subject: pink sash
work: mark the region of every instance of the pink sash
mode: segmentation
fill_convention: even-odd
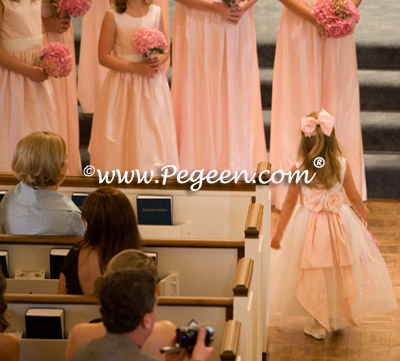
[[[301,305],[324,327],[330,330],[327,287],[324,273],[324,269],[336,267],[338,284],[344,313],[349,324],[355,325],[351,312],[351,306],[357,294],[352,271],[354,260],[353,254],[346,240],[346,228],[339,210],[344,201],[343,194],[336,190],[321,190],[311,192],[303,197],[303,206],[311,212],[307,227],[301,259],[301,274],[297,283],[296,296]]]

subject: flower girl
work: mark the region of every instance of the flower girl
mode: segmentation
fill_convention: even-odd
[[[277,316],[282,326],[287,316],[311,316],[314,320],[314,326],[304,328],[305,333],[317,339],[324,339],[326,331],[335,330],[348,325],[355,325],[359,316],[387,312],[397,308],[389,274],[384,261],[373,239],[363,224],[368,219],[369,211],[363,204],[360,196],[356,189],[349,164],[343,157],[335,135],[333,124],[334,119],[325,110],[303,117],[301,142],[298,155],[299,161],[293,166],[292,170],[308,171],[315,176],[310,184],[301,184],[291,183],[281,214],[277,231],[271,242],[271,247],[277,249],[282,246],[281,254],[273,270],[271,280],[271,314]],[[319,156],[325,160],[324,168],[316,168],[313,161]],[[343,187],[355,212],[344,202]],[[295,204],[300,195],[300,204]]]
[[[113,7],[105,14],[99,41],[99,62],[110,69],[102,87],[97,103],[94,115],[92,132],[89,148],[91,159],[91,164],[102,171],[118,169],[122,171],[137,169],[142,171],[157,170],[164,165],[178,165],[178,158],[174,119],[170,94],[167,78],[160,67],[168,58],[168,54],[158,54],[153,57],[144,57],[135,52],[133,45],[133,36],[142,28],[164,30],[160,7],[153,4],[148,0],[113,0]]]
[[[2,130],[0,134],[0,171],[11,172],[11,164],[15,148],[19,140],[32,132],[40,130],[46,130],[59,133],[59,122],[55,104],[53,91],[51,84],[47,81],[48,75],[43,72],[39,66],[39,54],[43,44],[43,38],[41,8],[41,1],[35,0],[1,0],[0,5],[0,97]]]

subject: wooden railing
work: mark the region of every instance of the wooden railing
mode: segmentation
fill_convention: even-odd
[[[240,334],[240,326],[241,326],[240,322],[234,320],[230,320],[225,323],[225,325],[220,356],[220,360],[229,360],[233,361],[237,359],[236,358],[238,351],[239,340]]]
[[[245,229],[245,237],[248,238],[258,238],[259,236],[262,223],[263,211],[263,207],[261,204],[257,203],[252,203],[249,207],[248,215],[247,217]]]

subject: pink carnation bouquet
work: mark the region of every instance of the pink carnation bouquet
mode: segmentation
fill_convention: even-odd
[[[313,15],[318,24],[324,28],[325,33],[328,37],[337,38],[344,37],[352,33],[356,24],[359,22],[360,15],[358,10],[351,0],[317,0],[312,10]]]
[[[69,15],[73,17],[81,17],[85,15],[90,8],[92,3],[92,0],[51,0],[55,7],[61,11],[65,12]]]
[[[40,56],[40,65],[44,72],[45,72],[51,76],[57,78],[65,77],[69,75],[72,69],[73,60],[69,48],[65,45],[57,42],[53,42],[49,43],[41,49]]]
[[[168,44],[166,39],[163,33],[156,29],[152,29],[142,28],[134,35],[133,40],[133,46],[135,51],[140,55],[144,57],[153,57],[156,53],[163,54],[168,48]]]

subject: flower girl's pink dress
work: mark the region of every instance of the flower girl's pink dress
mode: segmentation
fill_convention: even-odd
[[[78,95],[80,104],[84,113],[93,113],[95,108],[97,99],[102,85],[107,73],[108,69],[100,65],[98,59],[98,43],[103,19],[106,12],[110,5],[110,0],[95,0],[87,14],[83,17],[82,26],[81,42],[79,63],[78,86]],[[169,21],[168,0],[155,0],[153,3],[161,7],[167,39],[169,40]],[[170,66],[168,61],[163,68],[166,72]]]
[[[77,100],[76,77],[75,59],[74,38],[73,28],[71,23],[69,29],[65,32],[61,34],[54,32],[47,32],[48,42],[59,42],[68,46],[71,51],[74,61],[72,70],[69,76],[60,79],[50,78],[53,87],[60,123],[60,134],[64,139],[67,145],[68,163],[68,175],[82,175],[80,152],[79,151],[79,121]],[[56,15],[56,10],[49,0],[42,0],[42,17],[50,17]]]
[[[11,164],[16,145],[21,138],[35,131],[52,131],[60,134],[59,122],[55,104],[53,90],[49,81],[35,82],[22,75],[0,67],[0,107],[1,111],[0,154],[0,171],[11,171]],[[40,51],[43,46],[41,9],[41,1],[21,0],[17,2],[9,0],[3,0],[4,10],[2,17],[2,25],[0,31],[0,47],[5,50],[12,56],[25,64],[38,65]]]
[[[377,314],[387,312],[397,308],[390,277],[383,258],[370,234],[348,205],[344,204],[341,181],[329,190],[311,188],[301,185],[301,204],[297,205],[284,233],[281,253],[271,273],[271,314],[272,320],[283,326],[287,316],[311,316],[329,330],[341,328],[347,325],[355,325],[360,316]],[[346,169],[346,160],[341,158],[343,180]]]
[[[351,165],[353,177],[358,191],[366,201],[366,189],[360,116],[359,89],[357,63],[354,39],[353,34],[339,39],[328,38],[323,40],[318,32],[317,27],[299,16],[284,6],[277,41],[273,78],[273,85],[271,119],[271,139],[270,160],[274,170],[281,169],[287,173],[296,160],[298,147],[301,137],[300,127],[301,117],[324,108],[335,117],[335,124],[336,136],[342,147],[346,158]],[[272,186],[272,203],[280,210],[287,194],[287,183]],[[311,8],[316,0],[301,0]]]
[[[261,101],[255,30],[252,8],[245,12],[237,25],[227,23],[217,13],[189,8],[178,2],[173,22],[173,50],[172,94],[177,127],[178,144],[181,168],[192,171],[196,169],[216,170],[221,171],[226,170],[254,172],[258,162],[267,160]]]
[[[109,70],[100,93],[94,114],[91,138],[89,146],[91,165],[104,171],[118,169],[122,171],[137,169],[141,171],[150,170],[158,171],[163,165],[172,165],[179,166],[175,128],[171,97],[167,79],[163,71],[159,70],[152,79],[136,73],[125,73]],[[160,6],[150,5],[147,15],[140,17],[132,17],[126,13],[120,14],[113,9],[107,10],[115,17],[116,29],[116,37],[113,50],[113,55],[122,59],[133,62],[140,62],[144,59],[134,52],[132,39],[135,33],[141,28],[159,28],[161,16]]]

